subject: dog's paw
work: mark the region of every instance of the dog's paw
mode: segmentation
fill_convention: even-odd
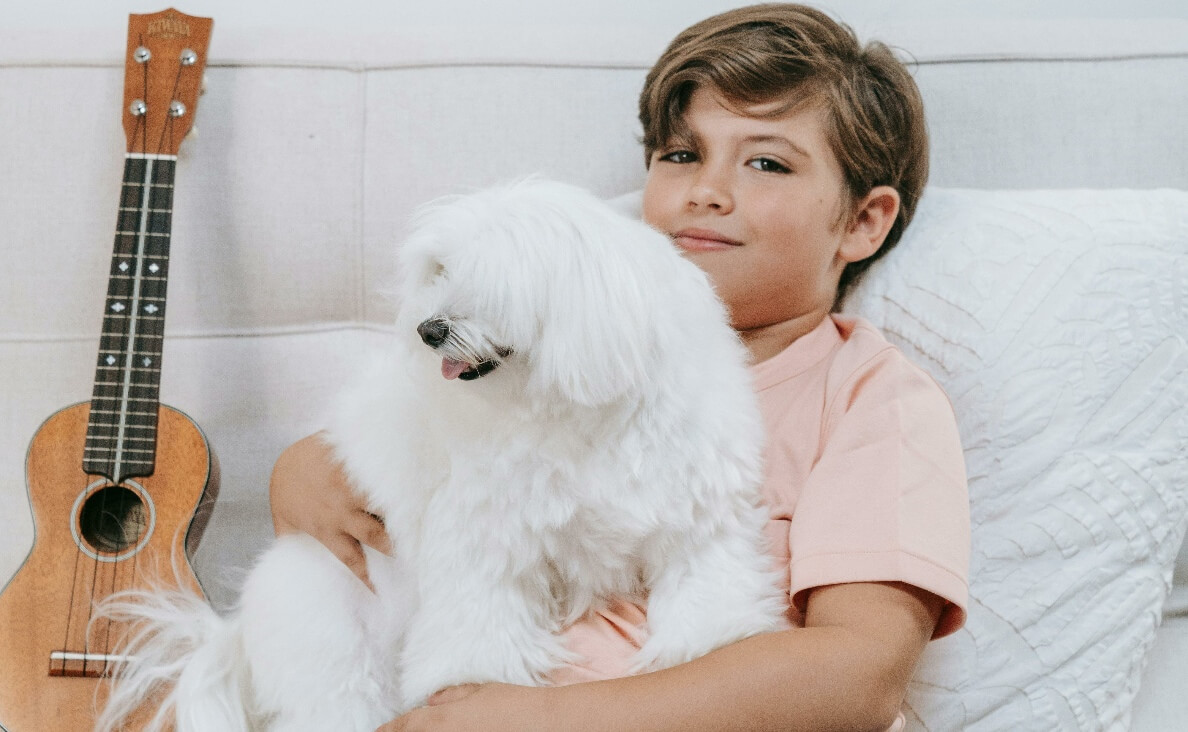
[[[652,634],[632,659],[631,673],[640,673],[657,670],[681,664],[748,637],[778,630],[788,626],[778,604],[760,602],[756,607],[725,614],[688,612],[678,617],[649,617]]]
[[[415,654],[409,654],[405,656],[401,681],[401,699],[407,708],[423,706],[431,695],[448,687],[471,683],[503,682],[524,685],[532,685],[534,680],[517,658],[495,659],[461,651],[451,652],[444,650],[432,656]]]
[[[420,707],[425,706],[430,696],[441,689],[435,688],[430,688],[426,685],[412,682],[413,680],[406,678],[401,686],[401,700],[402,708],[406,711]]]
[[[637,653],[633,656],[629,668],[631,675],[659,670],[684,663],[704,654],[708,649],[699,644],[695,647],[679,639],[669,638],[654,635],[646,641]]]

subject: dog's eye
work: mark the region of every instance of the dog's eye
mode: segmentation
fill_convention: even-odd
[[[424,272],[424,276],[423,280],[426,284],[430,284],[445,275],[445,266],[439,261],[433,260],[428,262]]]

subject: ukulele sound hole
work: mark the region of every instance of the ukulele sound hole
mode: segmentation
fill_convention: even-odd
[[[110,485],[92,493],[84,502],[79,517],[80,529],[83,537],[98,552],[119,553],[135,545],[144,535],[148,525],[147,514],[144,503],[136,493],[122,486]]]

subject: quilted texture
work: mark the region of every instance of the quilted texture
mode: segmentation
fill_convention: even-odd
[[[1188,333],[1188,191],[987,191],[931,189],[899,249],[873,268],[846,306],[870,319],[941,383],[954,403],[966,451],[973,527],[970,616],[963,630],[929,646],[909,693],[909,727],[933,730],[1067,730],[1125,729],[1146,657],[1171,586],[1172,568],[1188,522],[1188,353],[1182,334]]]

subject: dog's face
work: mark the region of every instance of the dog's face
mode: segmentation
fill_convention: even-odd
[[[498,233],[485,227],[467,205],[469,199],[459,198],[433,205],[419,213],[417,231],[400,252],[403,274],[401,315],[398,325],[403,337],[415,338],[441,360],[441,376],[448,380],[474,381],[492,374],[514,355],[527,353],[532,344],[531,314],[524,308],[511,312],[517,305],[528,306],[519,293],[527,292],[522,283],[511,284],[524,277],[523,269]]]
[[[401,250],[402,287],[399,326],[402,335],[416,339],[418,348],[440,360],[442,378],[484,382],[516,380],[516,386],[545,399],[561,398],[585,405],[603,404],[632,390],[647,380],[652,355],[663,336],[657,313],[657,286],[692,269],[664,237],[640,223],[620,216],[590,194],[562,184],[533,180],[430,204],[418,213],[413,234]]]

